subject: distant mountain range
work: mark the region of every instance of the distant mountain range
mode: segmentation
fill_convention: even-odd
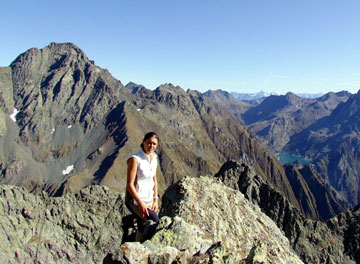
[[[274,95],[283,95],[283,94],[276,92],[267,92],[261,91],[257,93],[245,93],[231,92],[230,94],[237,99],[244,101],[251,101],[261,99],[265,99],[263,98],[268,97]],[[304,98],[318,98],[322,96],[324,94],[322,93],[312,93],[314,94],[308,93],[302,93],[300,94],[295,94],[298,96]]]

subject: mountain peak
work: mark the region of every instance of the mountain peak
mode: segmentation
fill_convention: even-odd
[[[291,92],[288,92],[284,97],[289,104],[291,105],[296,104],[300,101],[303,100],[302,98]]]
[[[219,97],[224,98],[228,98],[226,99],[230,98],[231,94],[229,92],[221,90],[222,89],[219,89],[215,90],[209,90],[203,94],[211,98]]]
[[[132,94],[136,94],[139,90],[145,88],[145,86],[137,84],[133,82],[129,82],[125,87],[129,89],[130,90]]]
[[[67,47],[65,48],[79,49],[79,47],[73,43],[71,42],[67,42],[61,43],[51,42],[47,47],[51,49],[52,48]]]
[[[47,46],[41,49],[36,48],[32,48],[21,54],[11,63],[10,67],[14,68],[15,67],[22,64],[27,68],[34,66],[40,66],[45,67],[49,66],[54,69],[60,66],[63,67],[72,64],[76,62],[80,62],[92,64],[95,64],[94,61],[89,60],[84,52],[78,47],[74,44],[69,42],[65,43],[58,43],[52,42]],[[49,65],[44,65],[45,62],[53,63]]]
[[[184,89],[179,86],[175,86],[171,83],[166,83],[161,85],[155,89],[155,93],[156,95],[165,94],[171,94],[175,96],[179,95],[184,94],[186,93]]]

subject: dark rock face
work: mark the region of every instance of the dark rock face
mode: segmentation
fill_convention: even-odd
[[[334,232],[344,238],[344,243],[345,253],[352,256],[359,264],[360,260],[360,220],[359,222],[360,216],[360,205],[358,205],[351,210],[350,210],[326,222],[327,226]]]
[[[245,163],[241,164],[232,161],[224,164],[219,172],[214,176],[220,179],[228,186],[236,190],[240,190],[248,200],[260,207],[262,211],[277,223],[277,226],[284,231],[292,246],[305,263],[344,263],[353,260],[360,261],[358,254],[358,250],[353,248],[360,242],[358,235],[348,231],[349,227],[352,231],[358,230],[359,225],[357,221],[359,221],[359,207],[355,208],[351,211],[342,214],[325,222],[309,220],[304,217],[300,211],[289,203],[285,197],[284,197],[260,177]]]
[[[339,197],[337,192],[328,184],[324,182],[323,178],[317,173],[315,168],[312,164],[307,164],[300,168],[296,168],[299,172],[303,178],[309,188],[309,191],[312,193],[316,200],[316,207],[318,212],[320,216],[319,219],[322,220],[326,220],[345,211],[349,208],[349,204],[344,200]],[[292,164],[290,167],[294,167]]]
[[[330,187],[325,185],[311,166],[306,166],[299,170],[295,165],[287,164],[285,167],[285,171],[293,190],[296,190],[295,195],[300,206],[295,208],[308,218],[316,220],[326,220],[346,210],[347,208],[347,203],[341,200],[336,197],[336,192],[332,191]],[[260,205],[263,211],[273,207],[273,198],[277,196],[277,200],[282,200],[283,205],[277,207],[282,208],[288,207],[289,201],[278,191],[273,187],[271,182],[267,181],[260,177],[252,167],[247,165],[249,160],[245,157],[238,162],[232,161],[225,163],[215,177],[221,177],[223,182],[228,186],[241,191],[249,199],[257,199],[252,202]],[[276,216],[281,213],[275,212]],[[272,193],[269,198],[270,193]]]
[[[59,44],[53,43],[41,50],[35,49],[31,49],[17,58],[10,66],[12,70],[13,88],[15,107],[20,111],[18,124],[23,137],[26,138],[34,134],[39,138],[39,131],[51,131],[54,124],[42,122],[42,117],[48,121],[60,123],[66,125],[72,125],[80,123],[85,129],[90,129],[102,121],[108,112],[124,99],[123,94],[127,91],[120,82],[115,80],[107,71],[98,67],[91,61],[86,56],[80,49],[71,43]],[[111,95],[109,92],[110,88],[112,91]]]

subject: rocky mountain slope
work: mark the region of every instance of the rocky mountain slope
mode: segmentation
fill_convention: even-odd
[[[304,209],[301,211],[307,211],[314,207],[319,217],[312,219],[326,220],[346,210],[349,206],[348,202],[338,198],[338,193],[327,183],[324,180],[316,171],[314,164],[308,164],[301,166],[294,164],[285,164],[285,170],[293,189],[299,190],[295,194],[302,207],[308,207],[308,209]],[[308,206],[308,202],[314,203],[314,206]]]
[[[123,233],[122,223],[125,210],[121,194],[99,186],[92,186],[75,194],[71,193],[62,197],[54,198],[50,197],[44,192],[38,195],[33,195],[23,188],[7,185],[0,185],[0,199],[1,207],[0,220],[1,224],[0,233],[1,240],[0,247],[0,256],[3,263],[100,263],[109,252],[117,250],[121,245],[121,240]]]
[[[314,163],[319,174],[323,176],[325,181],[336,189],[347,200],[353,205],[360,203],[360,165],[359,161],[360,153],[359,151],[360,147],[360,125],[359,121],[360,113],[360,92],[350,97],[346,102],[339,104],[337,108],[332,111],[330,115],[323,118],[297,134],[293,135],[285,150],[286,151],[309,157]]]
[[[266,98],[257,106],[251,108],[242,115],[242,117],[249,129],[267,141],[269,146],[277,152],[281,152],[283,148],[289,141],[293,135],[303,130],[323,117],[330,115],[331,111],[335,109],[338,104],[345,101],[350,97],[350,93],[347,92],[331,93],[326,94],[319,98],[314,99],[302,98],[290,92],[285,95],[276,96],[274,95]]]
[[[234,98],[231,93],[225,92],[227,91],[218,90],[214,91],[210,90],[202,94],[207,97],[208,97],[214,101],[217,105],[220,105],[229,109],[235,116],[239,118],[239,120],[242,120],[242,114],[251,108],[252,106],[251,104]]]

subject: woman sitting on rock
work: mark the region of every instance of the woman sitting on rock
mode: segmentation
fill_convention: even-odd
[[[127,162],[128,166],[127,175],[126,197],[125,199],[126,205],[132,213],[136,215],[138,228],[136,236],[136,241],[142,242],[151,238],[154,233],[159,222],[159,218],[157,214],[158,208],[158,193],[156,173],[158,161],[155,151],[159,142],[159,137],[155,132],[150,132],[145,135],[141,145],[141,150],[130,157]]]

